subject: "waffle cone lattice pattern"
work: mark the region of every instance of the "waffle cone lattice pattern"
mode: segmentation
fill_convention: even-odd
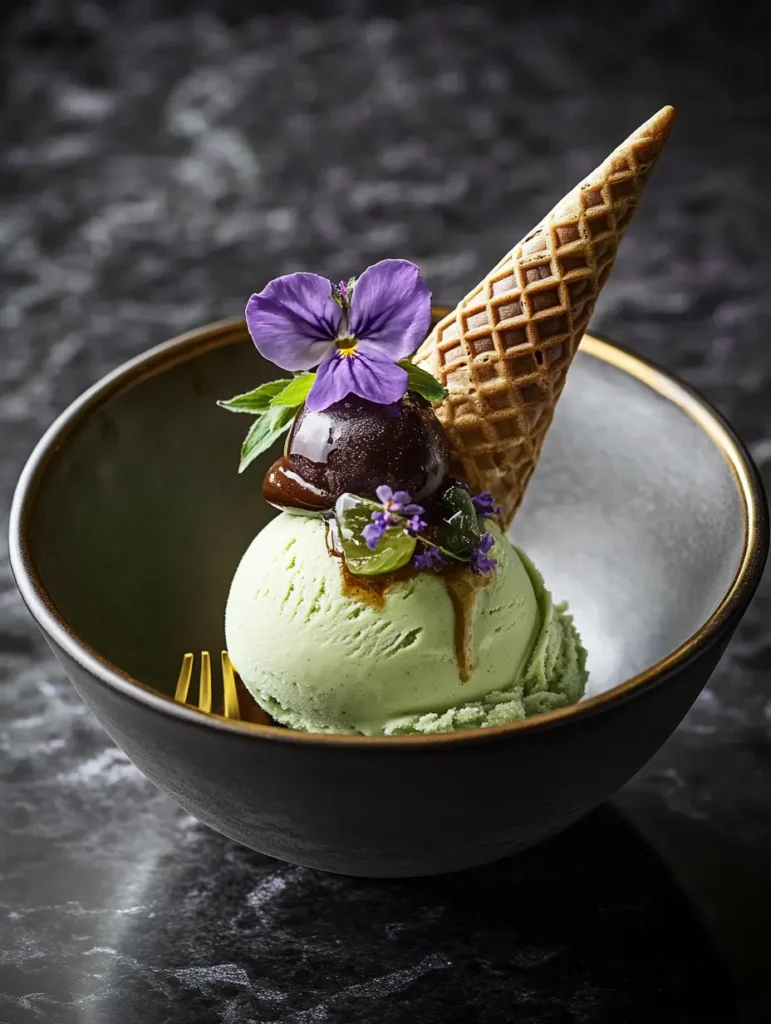
[[[417,352],[414,360],[434,375],[451,393],[435,410],[450,437],[454,458],[453,470],[475,490],[492,492],[501,506],[504,523],[510,524],[536,464],[571,362],[590,319],[597,297],[612,269],[619,242],[629,224],[670,129],[675,112],[668,106],[648,121],[607,158],[602,165],[571,191],[432,332]]]

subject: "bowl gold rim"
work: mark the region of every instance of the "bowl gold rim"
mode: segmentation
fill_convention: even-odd
[[[719,640],[737,616],[741,615],[756,589],[766,561],[769,542],[768,511],[761,479],[747,450],[720,413],[704,397],[651,362],[596,334],[584,334],[580,350],[634,377],[685,412],[719,449],[731,468],[743,510],[744,542],[740,563],[730,587],[706,622],[675,650],[649,668],[603,692],[573,705],[502,726],[464,730],[444,734],[389,737],[369,737],[339,734],[305,733],[275,726],[229,720],[182,705],[122,671],[97,653],[75,632],[56,607],[38,575],[28,545],[28,526],[39,487],[47,466],[92,412],[142,381],[206,351],[245,340],[247,333],[243,318],[224,320],[184,333],[124,363],[87,390],[55,420],[32,451],[17,483],[10,515],[9,542],[11,568],[25,604],[43,632],[88,673],[128,699],[141,701],[160,714],[171,714],[196,725],[274,741],[329,746],[351,745],[394,750],[409,746],[416,750],[448,744],[487,742],[523,732],[530,733],[595,714],[666,680]],[[434,317],[443,317],[450,309],[434,306]]]

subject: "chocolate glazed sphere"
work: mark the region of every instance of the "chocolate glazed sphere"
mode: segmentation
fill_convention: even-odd
[[[276,462],[265,477],[263,492],[267,501],[280,507],[322,511],[331,510],[340,494],[347,492],[373,497],[378,486],[385,484],[408,491],[416,502],[424,502],[436,492],[448,475],[449,442],[429,403],[409,392],[400,402],[390,405],[376,404],[352,395],[321,412],[301,410],[290,433],[284,456]]]

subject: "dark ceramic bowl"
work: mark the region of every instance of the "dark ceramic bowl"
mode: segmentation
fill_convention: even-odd
[[[607,342],[588,336],[576,358],[537,472],[513,529],[513,537],[532,555],[558,599],[568,599],[590,652],[591,690],[580,705],[505,727],[438,736],[380,739],[312,735],[204,716],[170,699],[184,651],[221,649],[223,612],[231,575],[250,540],[273,513],[261,500],[261,477],[273,454],[240,477],[235,470],[246,419],[219,411],[214,400],[247,389],[276,372],[258,358],[240,321],[211,326],[171,341],[122,366],[76,401],[45,434],[22,473],[11,514],[12,570],[24,599],[84,701],[140,769],[196,817],[234,839],[277,858],[343,873],[377,876],[432,874],[493,860],[541,839],[589,811],[639,770],[676,727],[710,675],[758,583],[768,546],[766,505],[756,472],[739,440],[703,399],[656,368]]]

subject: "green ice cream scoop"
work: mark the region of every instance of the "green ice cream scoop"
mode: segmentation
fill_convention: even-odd
[[[460,611],[442,577],[425,570],[386,589],[381,608],[347,593],[339,560],[329,555],[323,521],[283,513],[259,533],[245,553],[233,580],[226,610],[226,642],[231,657],[250,693],[279,723],[304,731],[380,735],[441,732],[508,722],[580,699],[586,682],[585,655],[572,621],[562,608],[555,609],[538,573],[491,521],[485,526],[496,538],[491,554],[499,563],[494,577],[465,603],[465,645],[458,617]],[[471,667],[464,682],[459,647],[464,647]]]

